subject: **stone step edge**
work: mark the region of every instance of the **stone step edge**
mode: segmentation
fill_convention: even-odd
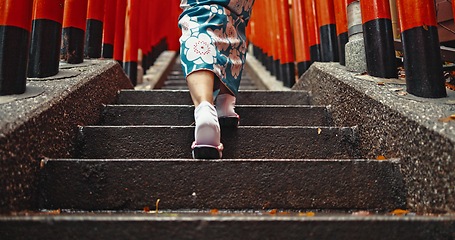
[[[240,211],[230,212],[214,209],[209,212],[189,211],[158,211],[158,213],[153,209],[148,212],[143,211],[127,212],[118,211],[114,212],[65,212],[65,210],[57,209],[59,210],[43,210],[42,212],[28,213],[24,216],[0,216],[0,222],[11,221],[33,221],[42,222],[50,219],[64,221],[110,221],[114,222],[129,221],[202,221],[265,221],[310,221],[308,222],[320,221],[324,222],[328,221],[343,222],[375,221],[382,222],[406,222],[413,221],[426,222],[430,221],[437,222],[451,222],[455,225],[455,214],[417,215],[413,213],[401,214],[395,214],[391,213],[385,214],[368,213],[367,211],[354,212],[350,213],[338,213],[332,214],[329,212],[320,213],[316,211],[312,211],[290,212],[278,210],[263,210],[256,212],[244,212]]]
[[[393,158],[384,160],[355,158],[351,159],[261,159],[214,159],[210,160],[204,159],[179,158],[171,159],[172,158],[166,159],[130,159],[119,158],[103,159],[88,159],[68,158],[63,159],[42,159],[40,165],[42,169],[48,162],[69,162],[73,161],[84,162],[118,162],[125,161],[132,162],[136,161],[147,162],[187,162],[204,163],[211,162],[209,163],[236,162],[253,162],[257,163],[262,162],[317,162],[319,161],[327,163],[332,162],[370,162],[380,164],[384,164],[388,163],[399,164],[401,160],[397,158]]]

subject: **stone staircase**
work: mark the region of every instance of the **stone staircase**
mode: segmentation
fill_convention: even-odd
[[[124,90],[119,93],[117,104],[105,106],[102,122],[98,125],[81,127],[77,159],[51,159],[42,161],[40,212],[19,214],[15,216],[0,217],[0,233],[3,239],[449,239],[454,237],[454,224],[451,218],[408,215],[396,217],[389,212],[406,206],[405,190],[399,167],[399,160],[378,160],[364,159],[357,150],[358,138],[356,126],[334,127],[329,106],[312,106],[309,92],[301,91],[284,92],[253,90],[254,84],[245,83],[238,97],[236,110],[242,116],[239,129],[222,128],[222,141],[225,147],[223,160],[192,160],[190,147],[194,130],[193,109],[188,90],[183,90],[181,77],[177,71],[172,71],[163,90],[143,91]]]

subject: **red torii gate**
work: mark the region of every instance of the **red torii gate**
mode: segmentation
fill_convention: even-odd
[[[178,50],[179,30],[177,24],[180,9],[178,0],[81,0],[0,0],[0,7],[0,71],[0,95],[21,94],[26,91],[27,63],[30,62],[28,73],[29,77],[43,78],[57,75],[60,59],[70,64],[79,64],[86,58],[113,58],[123,65],[133,83],[136,81],[138,53],[140,48],[148,61],[144,61],[145,67],[149,67],[160,53],[165,50]]]
[[[178,0],[117,0],[113,1],[101,0],[1,0],[0,5],[0,90],[0,95],[20,94],[26,91],[27,63],[30,58],[29,77],[48,77],[56,74],[59,62],[54,56],[59,52],[62,59],[71,64],[82,63],[85,49],[85,58],[112,57],[123,65],[133,83],[136,79],[138,49],[142,50],[145,70],[164,49],[179,50],[178,40],[180,32],[177,26],[177,21],[180,10]],[[346,22],[343,10],[352,0],[292,0],[290,6],[288,0],[257,0],[254,8],[249,31],[256,57],[264,62],[268,69],[288,86],[292,86],[297,76],[303,73],[312,61],[343,61],[343,53],[338,55],[337,48],[342,49],[346,41],[344,35]],[[446,96],[442,68],[434,4],[434,0],[396,0],[397,4],[402,34],[408,91],[418,96],[435,98]],[[384,17],[389,18],[388,0],[361,0],[364,14],[364,34],[372,33],[387,42],[391,41],[392,35],[387,33],[390,28],[377,23],[384,22]],[[373,62],[378,59],[378,53],[390,52],[390,43],[374,51],[366,44]],[[386,74],[368,67],[368,71],[377,76],[396,77],[390,64]],[[53,34],[43,40],[42,32],[52,30]],[[383,61],[386,65],[394,55],[390,54]],[[63,36],[61,50],[57,49],[61,36]],[[298,67],[298,75],[294,71],[295,63]],[[33,37],[29,48],[30,36]]]

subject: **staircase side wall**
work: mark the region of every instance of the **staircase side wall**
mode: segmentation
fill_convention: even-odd
[[[438,120],[454,113],[455,106],[433,100],[417,99],[410,96],[400,96],[396,93],[398,88],[402,88],[405,86],[385,83],[389,80],[375,79],[370,81],[359,78],[336,63],[315,63],[301,78],[293,89],[303,89],[311,91],[313,104],[330,104],[336,126],[347,126],[358,125],[360,137],[360,150],[367,157],[374,159],[383,154],[387,158],[401,158],[401,170],[405,180],[407,189],[407,204],[409,209],[421,213],[455,211],[455,122],[443,123]]]
[[[48,158],[72,158],[79,126],[93,124],[99,121],[102,105],[114,102],[120,89],[131,88],[133,87],[120,66],[115,61],[101,60],[91,60],[89,66],[69,69],[80,73],[77,77],[50,81],[30,81],[26,84],[28,89],[40,89],[42,93],[30,98],[15,101],[0,105],[0,212],[7,212],[33,210],[37,208],[39,173],[41,160]]]

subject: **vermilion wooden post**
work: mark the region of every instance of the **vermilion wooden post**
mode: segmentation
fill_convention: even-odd
[[[154,17],[154,10],[156,9],[156,5],[155,1],[150,1],[150,3],[148,7],[149,15],[147,19],[147,48],[149,55],[148,59],[147,60],[147,68],[153,65],[155,61],[153,48],[154,38],[155,35],[153,23]]]
[[[294,51],[293,46],[291,29],[290,20],[290,8],[288,0],[278,0],[278,15],[279,17],[278,26],[280,38],[279,46],[281,55],[280,56],[280,71],[284,86],[288,87],[292,87],[295,83],[295,76]]]
[[[121,65],[123,65],[124,43],[125,39],[125,19],[127,3],[127,0],[117,0],[116,3],[116,17],[115,26],[114,47],[114,60],[116,60]]]
[[[317,19],[317,14],[316,10],[315,1],[313,0],[304,0],[304,5],[305,15],[306,21],[307,19],[306,29],[308,33],[308,41],[310,48],[311,62],[319,61],[321,60],[320,43],[320,37],[318,24]]]
[[[320,32],[321,50],[321,61],[326,62],[335,62],[339,61],[338,45],[337,41],[336,32],[336,23],[334,9],[333,0],[318,0],[316,5],[317,11],[318,24]]]
[[[445,81],[443,77],[442,64],[440,52],[440,48],[434,2],[433,0],[398,0],[397,2],[400,21],[401,33],[404,52],[404,64],[406,75],[406,79],[407,91],[412,94],[420,97],[433,98],[439,98],[446,97],[447,93],[445,87]]]
[[[64,16],[63,21],[62,39],[61,58],[65,60],[71,64],[75,64],[82,63],[84,58],[84,51],[85,33],[86,27],[87,5],[87,0],[65,0]]]
[[[64,0],[34,0],[31,43],[30,49],[28,71],[27,76],[33,78],[43,78],[53,76],[59,72],[60,50],[62,31],[62,26],[64,6]]]
[[[397,70],[395,60],[396,59],[394,45],[392,24],[390,10],[389,0],[361,0],[360,2],[362,14],[362,20],[364,36],[365,48],[367,64],[368,74],[372,76],[387,78],[397,78]]]
[[[269,0],[269,3],[267,7],[268,10],[265,16],[262,17],[268,16],[268,24],[270,37],[266,41],[267,56],[265,64],[267,69],[279,80],[283,81],[280,71],[281,70],[280,65],[281,50],[280,45],[280,34],[278,29],[279,27],[279,17],[278,13],[277,0]]]
[[[0,95],[23,94],[26,90],[26,80],[27,64],[29,49],[29,45],[33,4],[33,0],[4,0],[0,2]]]
[[[308,40],[308,34],[306,31],[306,19],[304,15],[304,9],[303,0],[293,0],[293,21],[295,53],[296,63],[297,63],[298,75],[301,76],[309,67],[311,63],[311,57],[309,49]]]
[[[103,29],[104,11],[104,0],[88,0],[87,16],[86,25],[86,32],[85,53],[85,57],[90,58],[101,58],[102,44]]]
[[[148,9],[147,8],[151,1],[143,0],[145,1],[141,1],[141,3],[139,15],[139,26],[138,33],[139,49],[141,49],[142,55],[143,56],[140,56],[142,59],[141,63],[140,63],[144,73],[145,74],[147,70],[147,60],[148,56],[147,47],[147,30],[146,32],[147,26],[147,13]],[[172,16],[169,17],[172,18]]]
[[[128,0],[128,2],[125,20],[125,45],[123,57],[123,67],[126,73],[129,77],[133,85],[137,85],[137,63],[138,59],[139,39],[138,40],[139,34],[138,35],[139,27],[139,17],[141,2],[141,0]]]
[[[105,0],[104,13],[105,13],[103,23],[103,40],[102,57],[105,58],[113,58],[114,47],[115,35],[116,10],[117,5],[117,1],[115,0]]]
[[[338,44],[339,56],[339,60],[341,65],[345,65],[345,46],[348,41],[348,33],[347,12],[348,0],[334,0],[334,5],[336,21],[337,36]]]

